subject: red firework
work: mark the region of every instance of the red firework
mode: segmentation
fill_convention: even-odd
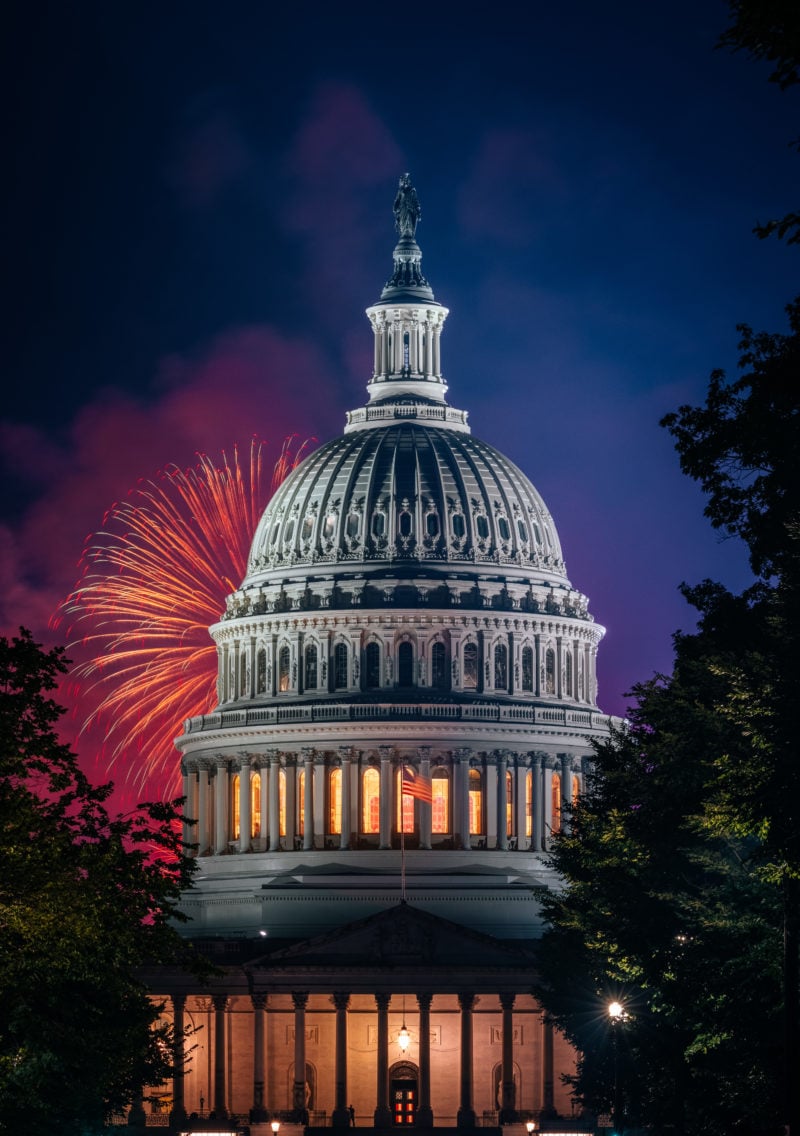
[[[99,725],[104,733],[108,765],[125,763],[124,778],[139,790],[157,788],[167,797],[179,792],[178,763],[173,741],[185,719],[207,712],[215,703],[216,651],[207,629],[220,618],[227,595],[242,583],[252,536],[271,494],[302,458],[308,442],[296,448],[293,437],[286,440],[267,487],[262,443],[251,442],[249,469],[234,448],[231,460],[223,451],[220,464],[201,454],[195,467],[185,470],[170,466],[155,479],[140,482],[123,501],[114,505],[105,517],[103,529],[89,539],[82,555],[82,577],[62,607],[59,617],[68,619],[83,659],[73,669],[80,704],[95,703],[83,722],[82,732]]]

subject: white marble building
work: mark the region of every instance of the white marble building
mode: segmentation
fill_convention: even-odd
[[[604,632],[567,576],[556,527],[539,493],[517,466],[470,433],[466,413],[447,404],[441,338],[446,315],[421,271],[416,194],[404,177],[394,206],[399,234],[392,275],[368,315],[375,341],[367,405],[348,414],[344,433],[309,456],[279,488],[257,527],[245,578],[210,631],[219,651],[218,705],[188,723],[177,741],[199,864],[197,888],[184,898],[187,929],[226,969],[209,992],[176,975],[153,976],[157,994],[171,994],[178,1019],[204,1025],[199,1046],[172,1088],[173,1117],[204,1110],[346,1127],[351,1103],[360,1126],[468,1127],[529,1118],[555,1125],[572,1111],[561,1077],[573,1056],[544,1019],[530,992],[540,888],[554,883],[544,855],[565,803],[580,791],[594,739],[607,735],[609,720],[597,707],[596,652]],[[410,1044],[397,1048],[405,1024]]]

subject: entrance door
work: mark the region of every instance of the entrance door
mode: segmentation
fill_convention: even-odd
[[[417,1084],[415,1080],[405,1079],[392,1079],[391,1084],[392,1118],[394,1126],[406,1126],[414,1124],[417,1106]]]

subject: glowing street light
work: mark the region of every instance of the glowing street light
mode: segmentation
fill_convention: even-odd
[[[280,1121],[276,1120],[273,1120],[270,1125],[273,1135],[277,1136],[280,1129]]]
[[[621,1002],[614,1000],[608,1004],[607,1011],[612,1028],[612,1039],[614,1067],[613,1127],[615,1136],[620,1136],[622,1115],[621,1089],[619,1071],[617,1026],[626,1019],[627,1015]]]

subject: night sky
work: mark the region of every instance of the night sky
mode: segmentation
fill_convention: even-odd
[[[391,207],[399,174],[409,169],[421,199],[423,269],[449,314],[442,344],[450,403],[469,410],[473,432],[510,455],[538,487],[555,518],[572,583],[589,596],[594,617],[609,629],[600,653],[600,704],[620,714],[630,684],[671,667],[671,633],[694,623],[677,585],[711,576],[740,588],[748,579],[742,550],[709,529],[699,490],[683,478],[660,416],[682,403],[701,401],[712,368],[737,369],[737,323],[784,331],[784,306],[797,291],[797,251],[751,235],[753,225],[796,207],[798,95],[767,83],[767,67],[713,48],[728,19],[725,3],[661,3],[396,4],[15,3],[3,37],[7,163],[2,185],[6,339],[3,420],[2,631],[25,624],[49,644],[48,619],[74,582],[82,546],[113,501],[160,468],[264,437],[276,456],[286,434],[328,440],[342,429],[344,411],[363,404],[373,353],[365,312],[390,273],[394,234]]]

